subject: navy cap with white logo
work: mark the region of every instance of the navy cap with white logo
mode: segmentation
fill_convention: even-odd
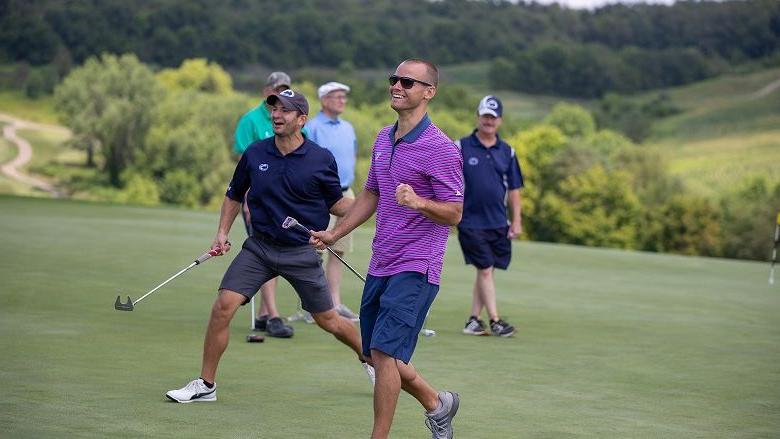
[[[309,107],[308,103],[304,95],[291,89],[287,89],[277,94],[269,96],[266,100],[266,104],[273,106],[278,100],[282,105],[284,109],[291,110],[296,110],[305,115],[308,115]]]
[[[479,116],[486,115],[491,115],[495,117],[502,117],[503,107],[501,101],[496,97],[492,95],[486,96],[480,101],[477,112]]]

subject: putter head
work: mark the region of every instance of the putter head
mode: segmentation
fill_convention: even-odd
[[[288,229],[297,225],[299,225],[298,224],[297,220],[289,216],[287,217],[286,217],[282,224],[283,229]]]
[[[120,299],[122,297],[118,295],[115,302],[115,308],[116,310],[125,311],[133,311],[134,307],[132,300],[128,295],[128,299],[127,303],[122,303]]]

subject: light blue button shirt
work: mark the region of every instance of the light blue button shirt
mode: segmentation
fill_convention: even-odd
[[[324,148],[328,149],[334,156],[338,167],[338,173],[341,186],[344,188],[351,186],[354,181],[356,160],[358,146],[355,131],[350,123],[340,118],[331,119],[321,111],[313,118],[307,122],[306,127],[308,134],[308,138]]]

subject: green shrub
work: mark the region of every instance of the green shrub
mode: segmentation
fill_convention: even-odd
[[[160,183],[160,192],[159,197],[162,202],[190,207],[195,207],[199,205],[201,200],[202,190],[201,186],[195,177],[183,170],[176,170],[167,173]]]
[[[160,193],[157,185],[152,178],[136,173],[126,173],[122,176],[125,183],[124,187],[118,196],[118,201],[131,204],[150,205],[155,205],[160,203]]]

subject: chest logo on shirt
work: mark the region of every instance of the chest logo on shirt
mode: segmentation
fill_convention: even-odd
[[[259,170],[265,172],[263,171],[267,171],[269,169],[269,165],[267,163],[263,163],[258,166]]]
[[[478,158],[476,157],[470,157],[468,160],[468,164],[472,166],[476,166],[479,162]]]

